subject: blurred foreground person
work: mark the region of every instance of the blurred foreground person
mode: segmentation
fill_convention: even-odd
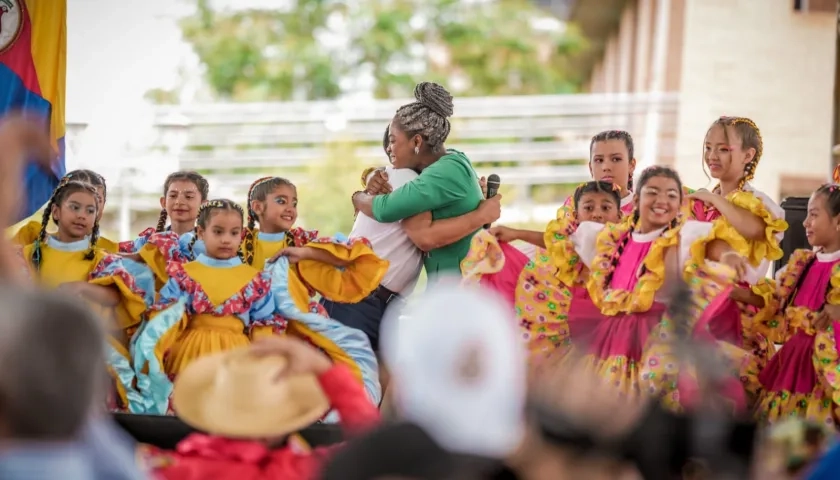
[[[348,435],[370,428],[378,422],[379,413],[347,365],[332,363],[328,357],[304,342],[287,336],[263,339],[251,346],[199,358],[184,369],[176,379],[172,399],[176,412],[185,423],[208,434],[192,434],[179,443],[174,452],[164,452],[150,448],[144,457],[158,478],[169,480],[204,480],[221,479],[260,480],[264,479],[305,480],[316,478],[323,460],[334,448],[309,448],[296,432],[317,422],[332,408],[336,410]]]
[[[401,312],[389,310],[381,331],[382,356],[392,374],[393,400],[399,423],[384,427],[347,445],[325,469],[323,478],[347,480],[381,479],[518,478],[502,465],[517,450],[525,437],[526,425],[524,409],[526,394],[525,356],[507,306],[489,293],[457,287],[460,279],[442,279],[408,309]]]
[[[832,426],[828,426],[821,422],[810,421],[795,417],[791,417],[773,425],[768,429],[766,438],[762,441],[756,463],[756,477],[765,480],[828,479],[840,478],[840,470],[824,470],[820,459],[826,452],[836,433]]]
[[[34,159],[43,170],[50,170],[56,157],[51,151],[49,139],[42,123],[16,115],[9,115],[0,120],[0,192],[0,221],[5,226],[12,225],[20,214],[25,193],[21,180],[27,167],[28,158]],[[0,238],[0,273],[3,279],[19,283],[27,280],[28,268],[18,248],[14,248],[3,234]]]
[[[0,288],[0,363],[4,366],[0,373],[0,478],[5,480],[72,479],[132,480],[142,478],[133,467],[131,450],[107,419],[96,416],[95,408],[104,394],[106,377],[99,374],[104,357],[104,335],[99,320],[82,305],[54,294],[7,285]]]

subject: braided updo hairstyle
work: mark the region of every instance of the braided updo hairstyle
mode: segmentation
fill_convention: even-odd
[[[709,131],[716,126],[721,126],[727,143],[731,143],[729,136],[729,128],[733,128],[735,135],[742,141],[742,150],[747,150],[751,148],[755,149],[755,154],[752,160],[744,166],[744,172],[739,182],[738,189],[743,190],[745,184],[753,179],[759,162],[763,152],[763,142],[760,131],[754,121],[745,117],[739,117],[721,116],[710,126]],[[720,184],[714,187],[713,191],[719,191]],[[705,172],[705,160],[703,166]]]
[[[383,148],[390,163],[390,155],[389,151],[390,141],[390,125],[387,125],[384,132],[383,143]]]
[[[592,137],[590,144],[590,163],[591,161],[592,151],[596,143],[601,142],[605,142],[611,140],[621,140],[625,145],[628,152],[628,163],[634,160],[634,144],[632,136],[627,131],[619,130],[607,130],[599,133]],[[633,174],[631,170],[628,179],[628,190],[632,192],[633,190]]]
[[[683,193],[682,182],[676,171],[668,167],[662,166],[652,166],[647,168],[642,172],[638,181],[638,192],[653,178],[658,177],[664,177],[669,178],[675,181],[677,185],[681,204]],[[606,275],[605,284],[610,285],[611,279],[625,248],[631,237],[634,230],[640,219],[638,204],[634,209],[629,230],[619,239],[617,247],[611,258],[611,267]],[[663,234],[677,227],[680,219],[678,214],[670,223]],[[639,276],[644,274],[646,270],[643,263]]]
[[[42,216],[40,231],[34,243],[30,260],[34,269],[39,271],[42,261],[41,248],[47,237],[47,227],[51,218],[54,223],[58,223],[56,218],[52,217],[52,211],[54,206],[60,206],[71,194],[79,192],[85,192],[89,193],[96,199],[98,195],[95,187],[91,184],[69,179],[69,175],[62,178],[45,207]],[[99,223],[95,218],[93,228],[90,237],[89,248],[84,257],[85,260],[93,260],[95,256],[95,250],[99,235]]]
[[[255,240],[255,235],[254,231],[259,220],[257,215],[250,204],[254,201],[265,201],[268,195],[275,189],[281,186],[288,186],[295,189],[295,185],[287,179],[279,177],[264,177],[255,181],[249,189],[247,203],[247,226],[245,234],[243,252],[243,261],[252,266],[254,258]]]
[[[178,171],[167,176],[163,186],[163,195],[166,196],[169,188],[173,182],[180,181],[188,181],[194,184],[198,189],[202,202],[206,201],[209,195],[209,182],[201,175],[194,171]],[[164,232],[168,215],[166,209],[162,207],[156,228],[156,232]]]
[[[422,82],[415,87],[414,94],[416,101],[403,106],[398,109],[394,118],[403,132],[410,138],[416,135],[420,135],[432,153],[443,153],[443,146],[450,133],[451,127],[448,118],[452,116],[454,112],[453,98],[449,92],[439,84],[428,82]]]
[[[194,234],[189,244],[189,248],[190,254],[194,256],[193,248],[198,238],[198,228],[200,227],[206,231],[208,221],[214,213],[220,210],[226,210],[238,212],[244,223],[244,211],[240,205],[228,199],[215,199],[204,203],[199,208]]]

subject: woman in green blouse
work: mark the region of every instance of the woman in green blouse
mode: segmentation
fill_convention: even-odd
[[[483,198],[478,178],[468,158],[461,152],[445,148],[444,143],[450,132],[449,118],[453,113],[452,97],[441,85],[425,82],[417,85],[414,92],[416,101],[399,108],[391,122],[389,133],[389,151],[394,168],[410,168],[420,173],[417,178],[388,194],[372,196],[364,192],[356,192],[352,199],[355,208],[380,222],[387,223],[408,219],[403,228],[427,228],[434,220],[436,227],[434,236],[417,243],[419,247],[428,253],[424,261],[427,275],[431,277],[444,273],[459,274],[461,261],[468,252],[472,235],[484,225],[498,219],[497,210],[490,205],[485,208],[478,208]]]

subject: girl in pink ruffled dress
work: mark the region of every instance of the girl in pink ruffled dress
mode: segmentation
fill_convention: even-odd
[[[834,409],[840,404],[837,392],[840,388],[836,378],[837,356],[837,325],[831,320],[840,320],[840,185],[823,185],[811,196],[804,225],[807,238],[813,249],[799,249],[793,252],[786,266],[776,274],[772,295],[764,295],[766,320],[759,327],[760,331],[774,342],[784,344],[757,376],[760,387],[755,411],[758,418],[772,423],[790,417],[800,417],[833,425],[835,421]]]
[[[641,362],[653,330],[662,321],[671,292],[667,286],[682,280],[692,246],[702,235],[687,237],[681,233],[683,223],[680,218],[683,201],[683,189],[677,173],[666,167],[655,166],[645,170],[638,181],[634,212],[621,223],[603,225],[592,222],[582,222],[571,237],[581,260],[590,270],[587,288],[595,305],[600,309],[600,315],[594,318],[581,318],[575,313],[569,316],[569,323],[589,322],[592,328],[586,345],[574,343],[571,349],[583,355],[583,367],[607,381],[628,398],[635,398],[642,394],[662,395],[672,387],[664,384],[673,365],[657,364],[656,356],[648,356],[649,363],[642,376]],[[744,259],[720,241],[709,244],[706,255],[712,262],[703,262],[691,285],[695,303],[700,311],[713,315],[721,294],[728,295],[727,289],[737,278],[736,272],[744,270]]]
[[[749,260],[745,277],[717,318],[711,319],[709,327],[714,337],[740,347],[772,351],[772,346],[755,336],[751,326],[761,320],[753,318],[758,311],[750,291],[757,285],[760,292],[771,262],[782,257],[780,242],[788,226],[784,219],[784,211],[770,198],[750,185],[763,152],[763,143],[759,129],[752,120],[742,117],[720,117],[709,128],[704,141],[704,165],[719,183],[711,191],[699,190],[691,195],[692,218],[698,221],[694,226],[706,230],[710,222],[712,229],[706,240],[722,240]]]
[[[592,181],[578,186],[573,197],[576,209],[571,212],[569,206],[562,207],[555,220],[550,221],[544,232],[520,230],[502,226],[492,228],[484,234],[479,233],[473,241],[471,254],[484,253],[476,263],[470,263],[474,256],[468,256],[463,266],[483,272],[479,284],[493,289],[513,305],[522,335],[533,360],[538,364],[550,356],[559,361],[570,344],[572,336],[585,335],[588,325],[585,321],[573,327],[574,335],[567,321],[570,311],[589,311],[593,316],[599,313],[590,298],[585,285],[588,271],[577,255],[571,237],[580,222],[613,223],[620,221],[620,188],[606,182]],[[515,237],[540,248],[533,259],[529,259],[501,238]],[[499,272],[491,273],[494,265],[501,265]],[[476,266],[489,267],[482,270]]]

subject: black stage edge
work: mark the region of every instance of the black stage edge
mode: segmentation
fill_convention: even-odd
[[[113,416],[117,424],[122,428],[138,442],[151,445],[165,449],[173,449],[180,440],[196,430],[188,426],[178,418],[173,416],[145,415],[118,413],[114,413]],[[336,425],[317,424],[299,432],[304,439],[313,447],[320,446],[326,446],[339,443],[344,439],[340,426]]]
[[[788,197],[783,200],[780,206],[785,210],[785,219],[789,226],[781,243],[784,254],[782,258],[775,262],[774,269],[775,273],[782,267],[787,264],[788,258],[795,249],[810,248],[805,233],[803,223],[807,215],[807,206],[809,198],[805,197]]]

